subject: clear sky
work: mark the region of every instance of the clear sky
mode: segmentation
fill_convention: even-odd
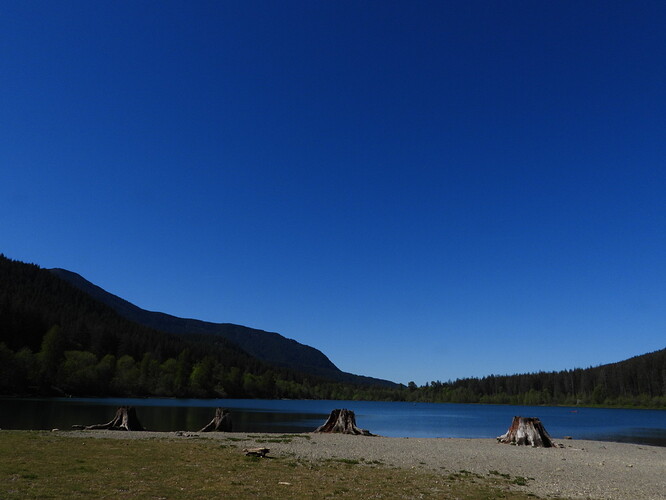
[[[662,1],[209,1],[27,1],[0,3],[0,252],[13,259],[70,270],[143,308],[216,322],[229,322],[277,332],[322,350],[342,370],[406,383],[592,366],[666,348],[666,3]]]

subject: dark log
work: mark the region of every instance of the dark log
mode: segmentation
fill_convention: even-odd
[[[498,442],[507,444],[520,445],[529,445],[533,447],[555,447],[557,446],[545,429],[539,418],[533,417],[526,417],[514,416],[512,423],[508,430],[504,435],[497,437]]]
[[[216,408],[215,416],[206,426],[202,428],[199,432],[209,432],[214,431],[227,432],[231,432],[232,428],[231,415],[228,409],[221,408]]]
[[[314,431],[316,433],[339,433],[356,435],[375,436],[367,430],[356,427],[355,415],[353,411],[345,409],[334,409],[329,416],[325,423]]]
[[[252,448],[248,449],[243,449],[243,453],[244,452],[246,456],[253,456],[257,457],[266,458],[266,455],[269,453],[270,449],[266,448]]]
[[[114,417],[110,422],[103,424],[99,424],[84,426],[76,425],[71,427],[76,429],[91,430],[97,430],[101,429],[112,430],[141,431],[145,430],[139,421],[134,407],[130,406],[122,406],[118,408]]]

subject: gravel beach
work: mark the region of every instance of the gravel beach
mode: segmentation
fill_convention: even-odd
[[[402,438],[373,437],[333,434],[307,434],[308,438],[278,439],[283,435],[232,433],[158,432],[86,431],[68,431],[61,434],[73,437],[100,437],[124,439],[158,438],[173,439],[210,439],[229,440],[239,448],[262,447],[270,448],[270,457],[293,456],[309,460],[336,459],[377,460],[388,466],[425,469],[448,474],[465,470],[487,477],[490,471],[528,478],[527,485],[515,487],[542,497],[643,500],[666,499],[666,447],[606,442],[574,440],[559,441],[561,448],[534,448],[499,444],[494,439]],[[272,439],[276,442],[265,442]]]

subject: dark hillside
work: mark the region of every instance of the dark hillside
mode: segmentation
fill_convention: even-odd
[[[121,315],[132,321],[157,330],[175,334],[207,334],[219,336],[232,342],[253,356],[276,365],[289,367],[303,371],[334,375],[340,371],[324,354],[313,348],[284,337],[279,334],[227,323],[213,323],[177,317],[164,313],[147,311],[96,286],[77,274],[63,269],[52,269],[51,272],[100,301],[108,305]]]
[[[166,333],[129,320],[107,305],[49,271],[34,265],[11,260],[0,254],[0,394],[83,395],[211,397],[296,398],[345,399],[358,398],[388,398],[384,390],[396,385],[337,371],[337,379],[265,362],[253,356],[222,336],[198,331],[186,334]],[[167,318],[180,319],[158,314],[161,319]]]
[[[223,338],[218,338],[213,342],[194,337],[188,341],[127,320],[105,305],[49,272],[34,265],[11,260],[0,255],[0,343],[8,350],[29,357],[28,353],[41,353],[45,348],[45,339],[49,333],[57,332],[57,350],[58,362],[62,361],[66,352],[87,352],[97,360],[108,355],[119,358],[126,355],[136,361],[144,358],[147,353],[158,363],[170,358],[176,358],[186,350],[194,360],[210,355],[230,366],[241,366],[250,371],[262,371],[263,364]],[[37,364],[39,359],[35,358],[30,361]]]
[[[125,300],[110,293],[86,280],[78,274],[62,269],[51,269],[52,273],[80,289],[101,302],[108,305],[121,315],[134,322],[161,331],[181,335],[209,335],[227,340],[252,356],[273,365],[349,383],[376,384],[388,386],[396,386],[391,382],[342,372],[320,351],[279,334],[228,323],[214,323],[191,319],[182,318],[163,313],[144,310]]]
[[[250,355],[220,333],[210,333],[209,328],[224,328],[243,334],[297,344],[297,348],[312,349],[278,335],[233,325],[218,325],[144,311],[80,278],[82,290],[38,266],[10,260],[0,254],[0,394],[13,395],[56,394],[138,396],[227,397],[397,400],[438,402],[534,405],[591,405],[666,408],[666,349],[595,367],[512,375],[495,375],[444,382],[434,381],[419,387],[412,383],[407,387],[336,371],[338,378],[332,379],[266,362]],[[146,317],[166,330],[189,333],[167,333],[131,321],[106,304],[94,298],[95,294],[107,295],[106,300],[116,303],[116,309]]]

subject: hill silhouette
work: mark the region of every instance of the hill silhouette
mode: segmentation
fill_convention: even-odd
[[[222,329],[239,336],[243,334],[291,352],[263,359],[249,353],[219,332],[220,326],[142,310],[71,273],[43,269],[36,265],[11,260],[0,254],[0,394],[146,395],[215,397],[226,396],[237,397],[352,398],[363,387],[397,387],[394,383],[346,373],[339,370],[319,351],[278,335],[234,325],[222,325]],[[130,320],[102,301],[99,296],[140,317],[145,316],[158,328]],[[62,278],[63,273],[79,282],[80,288]],[[290,355],[295,361],[289,364]]]
[[[221,397],[351,399],[534,405],[591,405],[666,408],[666,349],[595,367],[510,375],[495,375],[444,382],[434,381],[419,387],[411,381],[408,386],[342,372],[321,352],[278,334],[237,325],[212,323],[144,310],[100,288],[74,273],[60,269],[46,270],[36,265],[10,260],[0,253],[0,394],[55,395]]]
[[[194,319],[182,318],[160,312],[147,311],[117,296],[90,282],[78,274],[64,269],[50,269],[51,273],[66,281],[95,299],[107,305],[128,320],[159,331],[180,335],[209,335],[223,338],[250,355],[270,364],[336,380],[352,383],[365,383],[391,386],[396,385],[392,382],[343,372],[328,359],[321,351],[288,338],[280,334],[229,323],[214,323]]]

